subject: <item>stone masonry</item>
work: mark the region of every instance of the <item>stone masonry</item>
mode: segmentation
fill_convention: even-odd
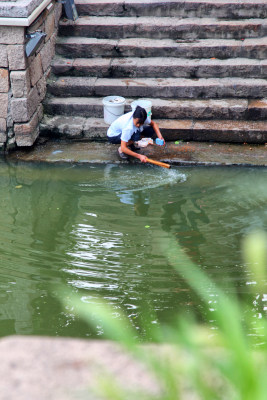
[[[41,125],[41,133],[46,136],[88,141],[93,140],[106,140],[107,127],[103,119],[103,97],[110,95],[119,95],[126,98],[126,111],[130,110],[130,103],[137,98],[149,98],[152,102],[152,116],[158,123],[166,140],[209,141],[244,143],[267,143],[267,4],[265,0],[75,0],[79,18],[76,22],[61,19],[55,57],[52,66],[52,72],[48,85],[48,94],[45,100],[45,117]]]
[[[55,45],[56,41],[58,24],[61,13],[62,5],[53,0],[44,2],[48,5],[35,17],[33,13],[43,0],[18,0],[16,1],[1,2],[0,7],[0,144],[1,148],[7,150],[15,146],[32,146],[39,134],[39,124],[43,116],[43,108],[42,103],[46,94],[46,80],[50,73],[50,64],[55,52]],[[36,31],[40,30],[46,34],[45,39],[35,54],[27,58],[25,53],[26,37],[27,33]],[[31,22],[31,16],[33,14],[35,19]],[[27,27],[27,21],[31,23]]]

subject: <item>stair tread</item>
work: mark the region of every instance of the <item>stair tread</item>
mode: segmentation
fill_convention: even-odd
[[[60,25],[65,26],[92,25],[102,25],[106,26],[119,25],[145,25],[150,26],[148,25],[170,26],[189,25],[193,24],[200,25],[225,25],[230,26],[235,25],[239,26],[248,25],[266,25],[267,23],[266,18],[248,18],[240,20],[235,20],[212,18],[205,17],[203,18],[192,17],[188,18],[176,17],[162,17],[148,16],[132,17],[101,16],[80,16],[76,21],[68,20],[60,20]]]
[[[173,119],[177,118],[201,120],[231,119],[236,120],[266,120],[267,116],[267,99],[263,98],[255,100],[249,100],[245,98],[235,99],[224,98],[220,99],[191,99],[145,98],[152,102],[152,110],[153,118],[164,119]],[[80,116],[88,116],[103,117],[103,97],[54,97],[46,99],[44,104],[46,113],[53,115],[54,114]],[[136,99],[127,97],[126,96],[125,112],[131,111],[131,103]]]
[[[171,99],[149,98],[144,98],[153,102],[153,106],[158,106],[160,105],[165,106],[186,105],[211,105],[215,107],[218,106],[227,106],[225,105],[236,107],[241,106],[248,105],[249,99]],[[46,99],[46,102],[53,103],[70,104],[74,102],[79,102],[82,104],[92,104],[103,105],[102,102],[103,97],[56,97]],[[262,103],[262,107],[267,107],[267,99],[261,99]],[[129,104],[136,99],[133,98],[126,98],[126,103]]]
[[[215,120],[211,121],[203,120],[198,121],[177,119],[161,119],[159,120],[155,119],[154,121],[159,124],[162,129],[185,129],[186,126],[189,130],[195,127],[200,127],[201,125],[207,129],[215,129],[219,131],[231,130],[235,131],[239,129],[242,130],[247,129],[254,130],[258,131],[259,130],[267,131],[267,121],[246,121],[224,120],[222,124],[222,120]],[[82,122],[86,121],[92,124],[92,125],[97,124],[98,127],[102,127],[106,128],[109,126],[105,123],[103,118],[77,117]],[[74,117],[66,116],[56,116],[58,115],[50,117],[46,116],[44,122],[43,120],[43,125],[51,123],[57,124],[57,120],[63,121],[63,119],[67,121],[72,121]]]
[[[52,63],[52,70],[55,75],[59,76],[62,74],[67,75],[94,76],[116,78],[123,77],[178,77],[190,78],[217,77],[240,77],[263,78],[267,78],[267,59],[260,60],[249,58],[230,58],[224,59],[214,58],[193,59],[169,57],[149,57],[145,58],[137,57],[116,57],[102,58],[98,57],[92,58],[81,57],[71,58],[56,56]]]
[[[188,0],[184,1],[178,0],[167,0],[169,1],[155,0],[146,1],[138,0],[115,0],[111,1],[105,0],[76,0],[76,5],[80,15],[94,15],[129,16],[133,15],[142,16],[146,15],[173,16],[180,15],[184,17],[189,16],[197,16],[202,17],[206,15],[209,16],[229,17],[235,19],[257,17],[266,17],[267,5],[264,0],[248,0],[244,1],[236,0]]]
[[[133,4],[137,3],[144,4],[158,4],[158,3],[162,4],[162,0],[148,0],[150,1],[142,0],[75,0],[75,4],[89,4],[93,3],[102,4],[110,4],[114,3],[114,2],[123,4],[127,2],[129,4]],[[240,5],[240,0],[216,0],[216,5],[234,4],[239,5]],[[242,0],[241,4],[245,4],[255,6],[253,5],[261,4],[265,4],[265,0]],[[210,0],[187,0],[185,1],[189,4],[207,4],[214,3],[214,1]],[[181,0],[170,0],[167,2],[181,4]]]
[[[212,18],[191,18],[146,16],[134,17],[122,16],[124,17],[108,16],[81,16],[76,21],[68,20],[61,20],[59,26],[59,31],[61,35],[90,36],[101,38],[108,38],[139,37],[139,36],[158,39],[169,38],[195,39],[196,37],[204,39],[207,38],[227,38],[242,39],[245,37],[261,37],[266,35],[267,25],[267,19],[263,18],[235,20]]]
[[[165,140],[208,141],[240,143],[265,143],[267,135],[267,121],[253,121],[219,120],[207,120],[179,119],[155,119],[154,121],[158,123]],[[105,123],[103,118],[96,118],[80,117],[60,115],[50,117],[46,116],[40,127],[42,135],[47,136],[53,135],[81,140],[91,141],[94,140],[107,141],[107,130],[109,125]]]
[[[131,86],[135,85],[142,86],[148,86],[154,84],[158,86],[173,85],[177,86],[182,85],[198,86],[203,85],[223,85],[230,84],[235,86],[240,85],[248,86],[249,85],[262,85],[267,86],[267,80],[265,79],[246,78],[246,79],[236,77],[220,78],[201,78],[197,79],[179,78],[111,78],[84,77],[68,76],[64,76],[63,79],[60,76],[53,80],[54,83],[58,83],[64,85],[72,82],[79,85],[107,84],[109,83],[113,85],[124,86]]]
[[[153,105],[157,104],[164,105],[187,104],[200,104],[207,105],[211,104],[215,106],[227,105],[234,106],[238,106],[247,104],[251,106],[255,106],[263,108],[267,108],[267,98],[255,99],[257,100],[244,98],[234,99],[225,98],[217,99],[172,99],[163,98],[165,99],[157,98],[144,98],[153,102]],[[53,102],[70,103],[73,101],[79,101],[84,104],[90,103],[95,104],[102,104],[103,97],[96,97],[98,96],[90,97],[60,97],[54,96],[54,97],[46,99],[46,102]],[[126,98],[126,102],[129,104],[136,99],[133,98]]]
[[[117,93],[126,99],[125,112],[129,111],[131,102],[138,97],[152,100],[152,113],[167,139],[204,140],[267,143],[267,78],[267,37],[266,0],[165,0],[75,0],[82,13],[77,21],[61,20],[59,26],[61,36],[57,38],[57,53],[52,66],[55,75],[51,75],[48,84],[48,95],[44,104],[46,112],[54,116],[50,118],[46,115],[42,125],[43,132],[85,140],[107,140],[106,133],[108,127],[103,118],[103,97]]]
[[[263,65],[267,65],[267,59],[260,60],[241,57],[237,59],[235,58],[222,59],[212,58],[192,59],[172,57],[149,57],[145,58],[137,57],[126,58],[111,57],[107,58],[103,57],[87,58],[83,57],[74,59],[65,57],[55,56],[52,63],[53,65],[60,64],[68,63],[72,65],[76,63],[80,65],[100,65],[113,62],[117,62],[121,64],[128,63],[134,64],[138,62],[141,62],[143,66],[153,64],[165,66],[174,65],[180,66],[181,65],[195,65],[193,66],[210,64],[217,65],[247,65],[257,65],[261,64]]]
[[[193,59],[169,57],[149,57],[145,58],[137,57],[117,57],[103,58],[97,57],[93,58],[77,57],[72,59],[61,56],[56,56],[52,63],[52,72],[57,76],[63,76],[67,75],[76,76],[91,76],[115,78],[130,77],[162,77],[191,78],[232,77],[255,78],[267,78],[267,59],[231,58],[222,60],[214,57],[213,58]]]
[[[120,78],[122,79],[89,77],[63,76],[65,77],[56,77],[48,82],[48,92],[52,95],[65,97],[86,96],[104,96],[116,94],[126,97],[181,98],[243,98],[245,97],[257,99],[258,98],[267,97],[267,79],[219,78],[202,78],[198,79],[176,78]]]
[[[154,47],[174,46],[185,47],[194,47],[199,46],[204,47],[217,46],[215,47],[224,46],[244,46],[248,45],[252,46],[257,45],[261,45],[267,47],[267,37],[257,38],[245,38],[244,40],[226,39],[198,39],[191,41],[182,40],[164,39],[135,38],[109,39],[103,39],[91,37],[75,36],[63,36],[57,38],[57,43],[62,44],[66,43],[69,44],[106,44],[104,43],[110,44],[116,46],[120,43],[132,45],[142,45]]]

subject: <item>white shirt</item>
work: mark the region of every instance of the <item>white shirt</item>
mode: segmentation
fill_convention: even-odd
[[[125,114],[118,118],[112,123],[108,129],[107,134],[110,137],[117,136],[121,134],[121,140],[127,142],[128,142],[133,134],[138,131],[142,132],[144,128],[144,126],[142,126],[139,128],[134,125],[133,120],[133,111]],[[143,125],[149,125],[151,123],[151,119],[147,118]]]

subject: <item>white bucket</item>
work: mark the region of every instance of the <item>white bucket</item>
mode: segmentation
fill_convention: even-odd
[[[108,96],[102,99],[102,101],[104,106],[104,119],[105,123],[110,124],[114,121],[119,117],[124,114],[125,99],[124,97],[116,96]]]
[[[131,106],[133,111],[135,110],[137,106],[139,106],[145,109],[147,113],[147,117],[151,119],[152,113],[152,102],[150,100],[142,99],[137,99],[131,103]]]

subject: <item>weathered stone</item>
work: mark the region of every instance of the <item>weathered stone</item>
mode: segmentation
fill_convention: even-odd
[[[191,120],[160,120],[162,121],[158,121],[159,126],[162,133],[166,141],[167,140],[176,140],[180,138],[186,140],[190,140],[192,137],[193,121]]]
[[[243,41],[243,45],[239,56],[249,58],[254,58],[263,60],[267,58],[267,54],[266,37],[262,37],[264,38],[251,39],[251,38],[246,39]]]
[[[267,9],[265,3],[258,1],[244,1],[240,2],[239,0],[224,1],[215,2],[196,0],[186,0],[183,11],[185,15],[195,17],[204,17],[202,16],[212,17],[234,19],[239,18],[265,18]],[[177,7],[177,2],[172,2],[172,10],[174,13]]]
[[[79,96],[89,96],[93,95],[96,78],[89,78],[71,77],[67,77],[63,79],[59,79],[54,82],[49,82],[48,85],[49,92],[55,95],[72,96],[74,97]]]
[[[22,123],[23,122],[28,122],[38,107],[40,103],[38,92],[36,87],[35,87],[31,89],[31,90],[27,97],[28,98],[13,98],[11,101],[11,114],[14,122]]]
[[[239,121],[225,120],[223,121],[198,121],[194,124],[193,131],[193,136],[192,140],[224,142],[235,143],[265,143],[267,135],[267,122],[255,121]]]
[[[248,102],[247,100],[231,99],[225,99],[217,100],[219,99],[197,100],[177,100],[173,99],[169,100],[161,99],[154,99],[150,98],[149,100],[152,101],[152,112],[153,118],[166,119],[166,118],[173,119],[191,119],[189,118],[198,119],[231,119],[231,118],[240,120],[245,118],[247,109]]]
[[[6,138],[6,127],[7,129],[6,123],[6,119],[2,118],[0,118],[0,142],[5,142]]]
[[[44,76],[37,82],[36,86],[38,91],[39,98],[41,102],[44,100],[46,93],[46,77]]]
[[[43,71],[42,67],[41,56],[42,55],[38,54],[34,58],[29,67],[31,83],[32,86],[34,86],[43,75]]]
[[[58,136],[62,138],[66,137],[75,138],[81,138],[83,135],[83,130],[85,122],[85,118],[78,117],[57,116],[51,119],[42,121],[41,126],[41,134],[44,136]]]
[[[108,125],[104,122],[103,118],[81,118],[77,117],[58,116],[48,119],[48,118],[42,121],[41,131],[43,135],[56,136],[60,135],[61,136],[72,129],[72,124],[77,125],[77,127],[83,130],[83,137],[88,140],[107,140],[107,131]],[[193,120],[156,120],[166,140],[173,140],[179,138],[192,139],[193,135]]]
[[[45,28],[44,30],[47,36],[46,35],[45,41],[47,42],[51,37],[54,32],[55,28],[55,16],[54,12],[50,12],[50,14],[48,14],[45,20],[45,25],[44,23]]]
[[[13,96],[16,98],[27,97],[27,96],[30,91],[31,87],[29,71],[28,69],[24,71],[12,71],[10,75],[11,81],[11,85]]]
[[[45,72],[49,67],[54,56],[55,50],[55,46],[52,40],[51,39],[46,43],[45,43],[40,52],[41,59],[42,65],[42,70]]]
[[[100,17],[86,16],[82,16],[76,21],[61,21],[59,28],[60,35],[93,37],[105,39],[135,38],[137,37],[159,39],[184,39],[188,40],[201,39],[241,39],[245,37],[254,37],[263,36],[265,32],[265,24],[264,20],[236,20],[228,21],[201,17],[201,23],[198,19],[166,17],[162,18],[152,17],[154,18],[140,17],[112,17],[106,16]]]
[[[180,17],[188,17],[201,18],[205,17],[230,18],[266,18],[267,14],[267,5],[262,1],[255,2],[254,0],[247,2],[238,0],[224,1],[216,1],[190,0],[183,1],[177,0],[165,1],[157,0],[153,1],[133,0],[116,0],[111,2],[104,0],[76,0],[75,2],[79,15],[84,15],[125,16],[135,16]]]
[[[246,44],[238,40],[209,39],[196,41],[187,43],[183,41],[180,42],[169,39],[157,40],[159,39],[136,38],[122,39],[117,41],[115,40],[78,37],[63,37],[58,39],[57,48],[58,55],[67,55],[71,54],[72,57],[110,57],[114,56],[135,57],[173,57],[196,58],[218,58],[222,59],[240,57],[265,59],[267,51],[262,38],[252,39]]]
[[[263,77],[267,77],[267,60],[263,60],[260,62],[261,72],[261,76]]]
[[[124,57],[173,57],[196,58],[212,58],[210,57],[224,58],[237,57],[241,45],[238,41],[212,40],[200,40],[192,43],[178,42],[169,39],[157,40],[134,38],[128,39],[120,39],[116,49],[120,55]],[[101,48],[101,43],[98,50],[100,56]]]
[[[150,146],[140,149],[140,153],[156,160],[169,163],[172,165],[226,166],[267,166],[266,151],[266,146],[263,144],[251,145],[208,142],[180,142],[179,144],[172,142],[168,142],[166,147],[162,149],[157,146]],[[87,165],[125,163],[118,157],[117,146],[106,142],[86,141],[71,141],[47,141],[43,144],[39,143],[30,151],[25,151],[20,149],[7,155],[7,160],[12,161],[34,162],[71,163],[73,164],[82,162]],[[14,388],[14,373],[10,373],[3,361],[3,356],[5,353],[4,348],[1,351],[3,369],[11,381],[9,387]],[[10,348],[14,349],[14,342],[11,347],[8,338],[4,338],[7,354],[10,354]],[[33,380],[32,371],[26,368],[29,373],[29,389],[33,389],[32,382]],[[81,374],[81,370],[77,371],[77,356],[76,352],[72,351],[76,361],[73,367],[75,371]],[[44,371],[40,372],[40,376],[44,377],[43,373],[52,370],[47,368],[47,363],[43,364]],[[105,356],[107,351],[103,346],[104,342],[101,340],[100,348]],[[42,391],[44,398],[38,397],[39,400],[47,400],[47,395]],[[31,345],[25,346],[25,343],[21,343],[22,348],[27,350]],[[17,348],[14,352],[14,357],[17,361],[18,353]],[[66,388],[66,381],[62,377],[63,388]],[[48,351],[47,357],[50,361],[52,352]],[[40,349],[36,349],[38,359],[40,356]],[[62,349],[64,356],[65,354],[66,342]],[[140,374],[137,375],[138,385],[140,384]],[[138,159],[132,159],[129,161],[139,163]],[[75,382],[80,384],[80,379],[75,377]],[[92,357],[92,350],[89,348],[90,358]],[[88,379],[86,385],[88,399]],[[52,392],[52,399],[55,393],[53,387]],[[29,399],[29,392],[27,392],[26,399]],[[192,400],[191,391],[188,399]],[[99,352],[97,352],[97,360],[99,360]],[[92,344],[91,339],[86,345]],[[51,383],[51,379],[47,379],[47,382]],[[32,365],[32,361],[29,361],[29,365]],[[59,400],[67,400],[64,397]],[[18,336],[13,337],[16,341]],[[36,356],[32,354],[33,360]],[[183,400],[187,397],[185,393]],[[43,350],[43,343],[40,344]],[[25,356],[21,358],[25,361]],[[13,364],[9,364],[11,369]],[[4,384],[3,380],[2,378],[1,384]],[[25,385],[25,379],[23,381]]]
[[[154,375],[146,364],[139,360],[116,343],[110,341],[44,337],[30,336],[17,336],[1,338],[0,348],[2,360],[0,367],[1,379],[0,387],[1,393],[7,393],[9,398],[25,399],[32,400],[37,398],[41,400],[49,399],[68,400],[80,399],[101,400],[105,396],[95,395],[102,378],[112,379],[124,393],[132,393],[137,386],[139,390],[146,398],[156,398],[160,396],[160,388]],[[50,160],[56,159],[57,155],[50,147]],[[19,398],[16,394],[16,386],[17,382],[21,382]],[[162,350],[155,347],[151,352],[162,354]],[[188,400],[189,396],[185,396],[183,400]],[[146,348],[140,348],[143,353]],[[37,358],[39,363],[34,364]],[[152,356],[148,354],[147,358]]]
[[[47,82],[50,78],[51,72],[51,67],[49,67],[44,73],[44,75],[46,79]]]
[[[59,28],[58,27],[59,22],[62,12],[62,4],[58,3],[55,3],[54,14],[55,12],[55,29]]]
[[[84,137],[88,139],[89,140],[95,140],[106,141],[107,139],[107,130],[108,126],[107,126],[100,120],[96,118],[89,118],[91,119],[87,119],[84,128]]]
[[[24,44],[25,42],[25,31],[24,27],[8,26],[0,26],[0,44],[4,44],[8,45],[15,44]]]
[[[8,61],[7,50],[7,46],[3,45],[0,45],[0,68],[7,68],[8,66]]]
[[[57,75],[64,75],[108,77],[116,78],[129,77],[151,77],[153,76],[162,77],[193,78],[228,77],[236,77],[263,78],[267,77],[267,66],[266,62],[257,60],[243,58],[222,60],[218,59],[190,59],[170,57],[158,57],[136,58],[131,57],[125,58],[77,58],[73,60],[69,58],[56,57],[53,61],[53,73]]]
[[[26,69],[27,65],[27,62],[25,54],[25,46],[23,45],[11,45],[7,46],[8,57],[9,69],[12,70],[22,70]]]
[[[114,76],[113,72],[111,69],[111,60],[107,58],[78,58],[73,60],[68,58],[55,57],[52,64],[52,70],[55,75],[65,75],[86,76],[105,77],[110,76]]]
[[[7,151],[12,150],[14,150],[16,147],[16,141],[15,136],[11,137],[8,137],[8,139],[6,145]]]
[[[39,121],[37,112],[36,111],[30,120],[30,121],[24,124],[14,124],[14,131],[17,145],[20,146],[32,146],[38,135],[39,131],[38,127]]]
[[[17,18],[25,18],[29,17],[34,10],[42,3],[42,0],[11,0],[13,1],[7,0],[2,0],[0,4],[0,16],[2,17]],[[7,3],[3,4],[3,1]]]
[[[267,119],[267,99],[259,99],[255,100],[250,100],[248,106],[248,113],[247,117],[252,120]]]
[[[13,138],[15,138],[14,129],[13,131],[14,126],[13,124],[12,129],[8,129],[8,134],[7,135],[8,139]]]
[[[41,103],[38,107],[37,111],[39,123],[43,118],[44,116],[44,111],[43,106]]]
[[[152,103],[152,118],[161,119],[229,119],[241,120],[247,117],[248,104],[248,100],[238,99],[227,99],[189,100],[185,100],[148,98]],[[103,107],[102,98],[94,97],[59,97],[47,99],[45,103],[45,110],[47,114],[56,115],[75,115],[99,118],[103,117]],[[135,100],[132,98],[126,98],[125,113],[131,110],[130,104]]]
[[[107,16],[109,15],[113,15],[117,16],[122,15],[125,13],[125,8],[124,6],[125,0],[114,0],[111,2],[105,1],[107,0],[97,1],[91,1],[89,2],[85,0],[76,0],[75,2],[77,9],[78,14],[81,15],[103,15]]]
[[[47,98],[45,105],[47,112],[60,114],[47,131],[61,137],[75,137],[86,140],[106,140],[106,126],[103,122],[102,96],[120,94],[128,99],[125,110],[130,111],[129,98],[151,97],[153,118],[159,118],[160,128],[168,140],[179,138],[190,140],[202,139],[224,141],[232,137],[234,141],[249,140],[266,141],[266,128],[264,122],[267,113],[259,98],[267,98],[267,64],[266,25],[267,7],[259,0],[219,0],[215,2],[208,0],[171,0],[167,2],[160,0],[91,0],[75,0],[77,6],[84,10],[92,9],[92,13],[75,21],[60,21],[61,33],[69,36],[58,39],[58,54],[66,55],[66,60],[53,60],[53,72],[62,77],[49,82],[49,93],[61,98]],[[53,17],[54,11],[50,9],[51,13],[45,21],[43,15],[33,26],[47,30],[46,44],[40,49],[42,72],[36,75],[34,79],[39,99],[43,99],[45,94],[45,76],[43,72],[49,71],[55,37]],[[77,121],[77,126],[66,126],[73,116],[100,117],[81,122]],[[253,119],[262,119],[261,125],[245,124]],[[252,19],[261,15],[262,20]],[[108,18],[106,12],[115,16]],[[33,57],[28,62],[37,62]],[[248,20],[242,20],[247,14]],[[37,65],[34,72],[39,70]]]
[[[59,37],[57,42],[56,49],[59,55],[71,55],[72,58],[79,57],[96,57],[100,56],[107,57],[111,57],[117,55],[117,47],[118,41],[116,40],[99,39],[91,38],[75,37],[63,38]]]
[[[28,135],[16,135],[15,137],[17,146],[22,147],[32,147],[38,137],[40,132],[40,128],[38,126],[35,130],[35,131]]]
[[[56,56],[52,62],[52,70],[55,75],[62,75],[67,74],[68,76],[73,68],[73,64],[74,60],[70,59],[61,58]]]
[[[103,117],[103,107],[102,98],[90,97],[60,98],[53,98],[45,100],[45,113],[53,115],[79,116],[92,117],[99,118]]]
[[[134,58],[130,57],[132,58],[125,58],[121,59],[115,58],[111,61],[110,72],[111,77],[130,77],[141,76],[139,77],[146,76],[157,76],[152,73],[153,66],[152,68],[150,67],[146,68],[146,65],[142,65],[141,70],[142,71],[137,72],[138,70],[138,63],[142,63],[143,60],[145,61],[145,59]],[[157,62],[157,60],[152,59],[152,64]],[[158,70],[160,70],[160,66],[158,64]],[[164,76],[169,76],[165,74]]]
[[[267,96],[267,81],[262,79],[243,79],[239,78],[205,79],[192,80],[179,78],[140,78],[114,79],[98,78],[95,83],[95,94],[99,96],[110,95],[119,91],[120,95],[138,97],[142,94],[142,97],[182,98],[216,98],[233,97],[244,98],[248,97],[255,98]],[[69,95],[70,89],[66,87],[66,95]],[[73,85],[70,90],[74,91]]]
[[[8,94],[6,93],[0,93],[0,118],[7,118],[8,104]]]
[[[9,90],[9,73],[7,69],[4,69],[0,68],[0,92],[3,93],[7,93]]]
[[[111,60],[107,58],[95,59],[88,59],[78,58],[73,61],[73,70],[75,74],[76,75],[97,76],[106,77],[104,76],[109,76],[109,72]]]

